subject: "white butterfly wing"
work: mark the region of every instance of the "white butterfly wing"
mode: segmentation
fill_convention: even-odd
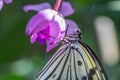
[[[35,80],[107,80],[106,76],[102,67],[101,66],[101,65],[91,49],[86,45],[80,42],[77,42],[77,43],[69,45],[67,44],[64,45],[60,48],[58,50],[49,61],[41,71],[38,75]]]

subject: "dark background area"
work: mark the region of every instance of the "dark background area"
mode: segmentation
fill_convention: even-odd
[[[55,49],[50,52],[51,53],[46,53],[45,48],[45,46],[41,45],[37,44],[39,43],[31,44],[30,43],[29,38],[30,37],[25,35],[26,24],[31,17],[37,13],[33,11],[26,13],[22,9],[24,5],[31,4],[38,4],[44,2],[48,2],[53,6],[55,2],[55,0],[14,0],[12,4],[9,4],[4,6],[2,11],[0,11],[0,80],[33,80],[35,76],[50,58],[54,53],[56,51]],[[75,9],[76,10],[75,14],[72,15],[66,18],[69,18],[75,21],[80,27],[82,31],[82,40],[90,46],[96,53],[96,54],[104,66],[107,74],[109,78],[109,80],[120,80],[120,61],[119,61],[115,64],[111,66],[104,62],[101,57],[100,54],[98,43],[94,27],[94,21],[97,16],[101,15],[109,17],[112,19],[115,25],[115,29],[117,34],[118,44],[119,46],[120,44],[120,8],[119,6],[119,10],[114,11],[109,9],[108,5],[111,0],[67,0],[70,1],[72,5]]]

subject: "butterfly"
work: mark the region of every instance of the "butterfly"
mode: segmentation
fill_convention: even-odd
[[[63,41],[62,40],[62,45],[52,57],[39,73],[36,78],[35,80],[108,80],[108,79],[104,70],[100,62],[95,54],[91,48],[81,40],[81,31],[78,29],[74,31],[74,34],[70,34],[66,35]]]

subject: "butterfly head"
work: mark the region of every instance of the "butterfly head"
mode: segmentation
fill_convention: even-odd
[[[77,28],[70,31],[73,31],[71,33],[66,35],[63,41],[68,44],[71,44],[77,42],[81,39],[81,33],[80,29]]]
[[[77,29],[74,29],[73,33],[75,34],[73,35],[78,35],[79,38],[81,35],[82,34],[80,29],[76,28]]]

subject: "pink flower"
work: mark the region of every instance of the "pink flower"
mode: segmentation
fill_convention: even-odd
[[[47,47],[46,51],[48,52],[57,45],[58,45],[58,42],[62,40],[64,39],[62,38],[64,38],[67,26],[67,23],[65,19],[63,18],[66,16],[68,16],[74,13],[74,11],[72,7],[69,2],[63,2],[61,5],[59,12],[52,9],[49,3],[45,3],[34,5],[30,5],[24,6],[23,10],[24,8],[24,11],[28,12],[26,11],[33,10],[38,11],[38,13],[30,19],[27,25],[26,31],[26,35],[30,35],[30,42],[33,43],[36,41],[40,43],[41,44],[46,44],[47,46]],[[68,23],[71,22],[73,23],[73,25],[70,23],[72,26],[75,25],[73,21],[72,20],[68,20]]]
[[[5,2],[7,4],[12,3],[12,0],[0,0],[0,11],[3,7]]]

